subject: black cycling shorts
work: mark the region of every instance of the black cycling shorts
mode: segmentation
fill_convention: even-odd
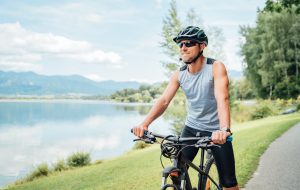
[[[219,175],[221,185],[226,188],[233,187],[237,185],[237,182],[235,172],[235,163],[232,145],[232,143],[227,141],[225,144],[221,145],[221,147],[213,147],[212,150],[213,155],[215,159]],[[199,137],[206,136],[211,136],[212,132],[198,130],[187,126],[186,125],[181,134],[181,137],[194,137],[201,136]],[[199,148],[193,147],[188,147],[183,149],[183,153],[184,157],[185,157],[191,161],[194,159],[198,152]],[[196,142],[189,142],[186,144],[193,144]]]

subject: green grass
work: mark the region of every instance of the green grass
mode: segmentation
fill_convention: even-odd
[[[161,167],[159,159],[159,146],[155,145],[142,150],[132,151],[120,157],[113,159],[104,161],[100,164],[88,166],[82,168],[58,172],[48,177],[43,177],[27,183],[12,186],[7,189],[14,190],[71,190],[104,190],[109,189],[152,190],[160,188],[161,178]],[[300,121],[300,113],[288,115],[272,117],[233,126],[234,138],[234,144],[236,163],[236,168],[239,185],[244,186],[256,169],[258,164],[259,158],[266,149],[270,143],[295,124]],[[169,163],[167,160],[165,163]]]

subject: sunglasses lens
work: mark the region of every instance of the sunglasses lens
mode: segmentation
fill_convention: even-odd
[[[189,42],[181,42],[179,43],[179,47],[182,48],[184,44],[185,46],[186,47],[191,47],[197,44],[196,43],[195,41],[191,41]]]
[[[191,47],[195,45],[196,43],[192,41],[190,42],[188,42],[184,45],[187,47]]]

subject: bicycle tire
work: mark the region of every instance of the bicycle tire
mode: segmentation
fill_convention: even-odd
[[[210,176],[218,185],[219,187],[217,188],[215,184],[206,176],[203,176],[203,182],[202,184],[204,185],[202,190],[215,190],[222,189],[221,182],[220,184],[219,176],[216,165],[215,161],[213,157],[210,157],[206,162],[204,172]]]

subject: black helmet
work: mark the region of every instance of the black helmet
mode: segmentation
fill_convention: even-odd
[[[177,43],[178,43],[183,40],[190,40],[197,41],[199,43],[206,43],[204,44],[208,45],[208,39],[206,35],[203,30],[198,27],[192,26],[188,26],[179,32],[177,36],[172,39]]]

